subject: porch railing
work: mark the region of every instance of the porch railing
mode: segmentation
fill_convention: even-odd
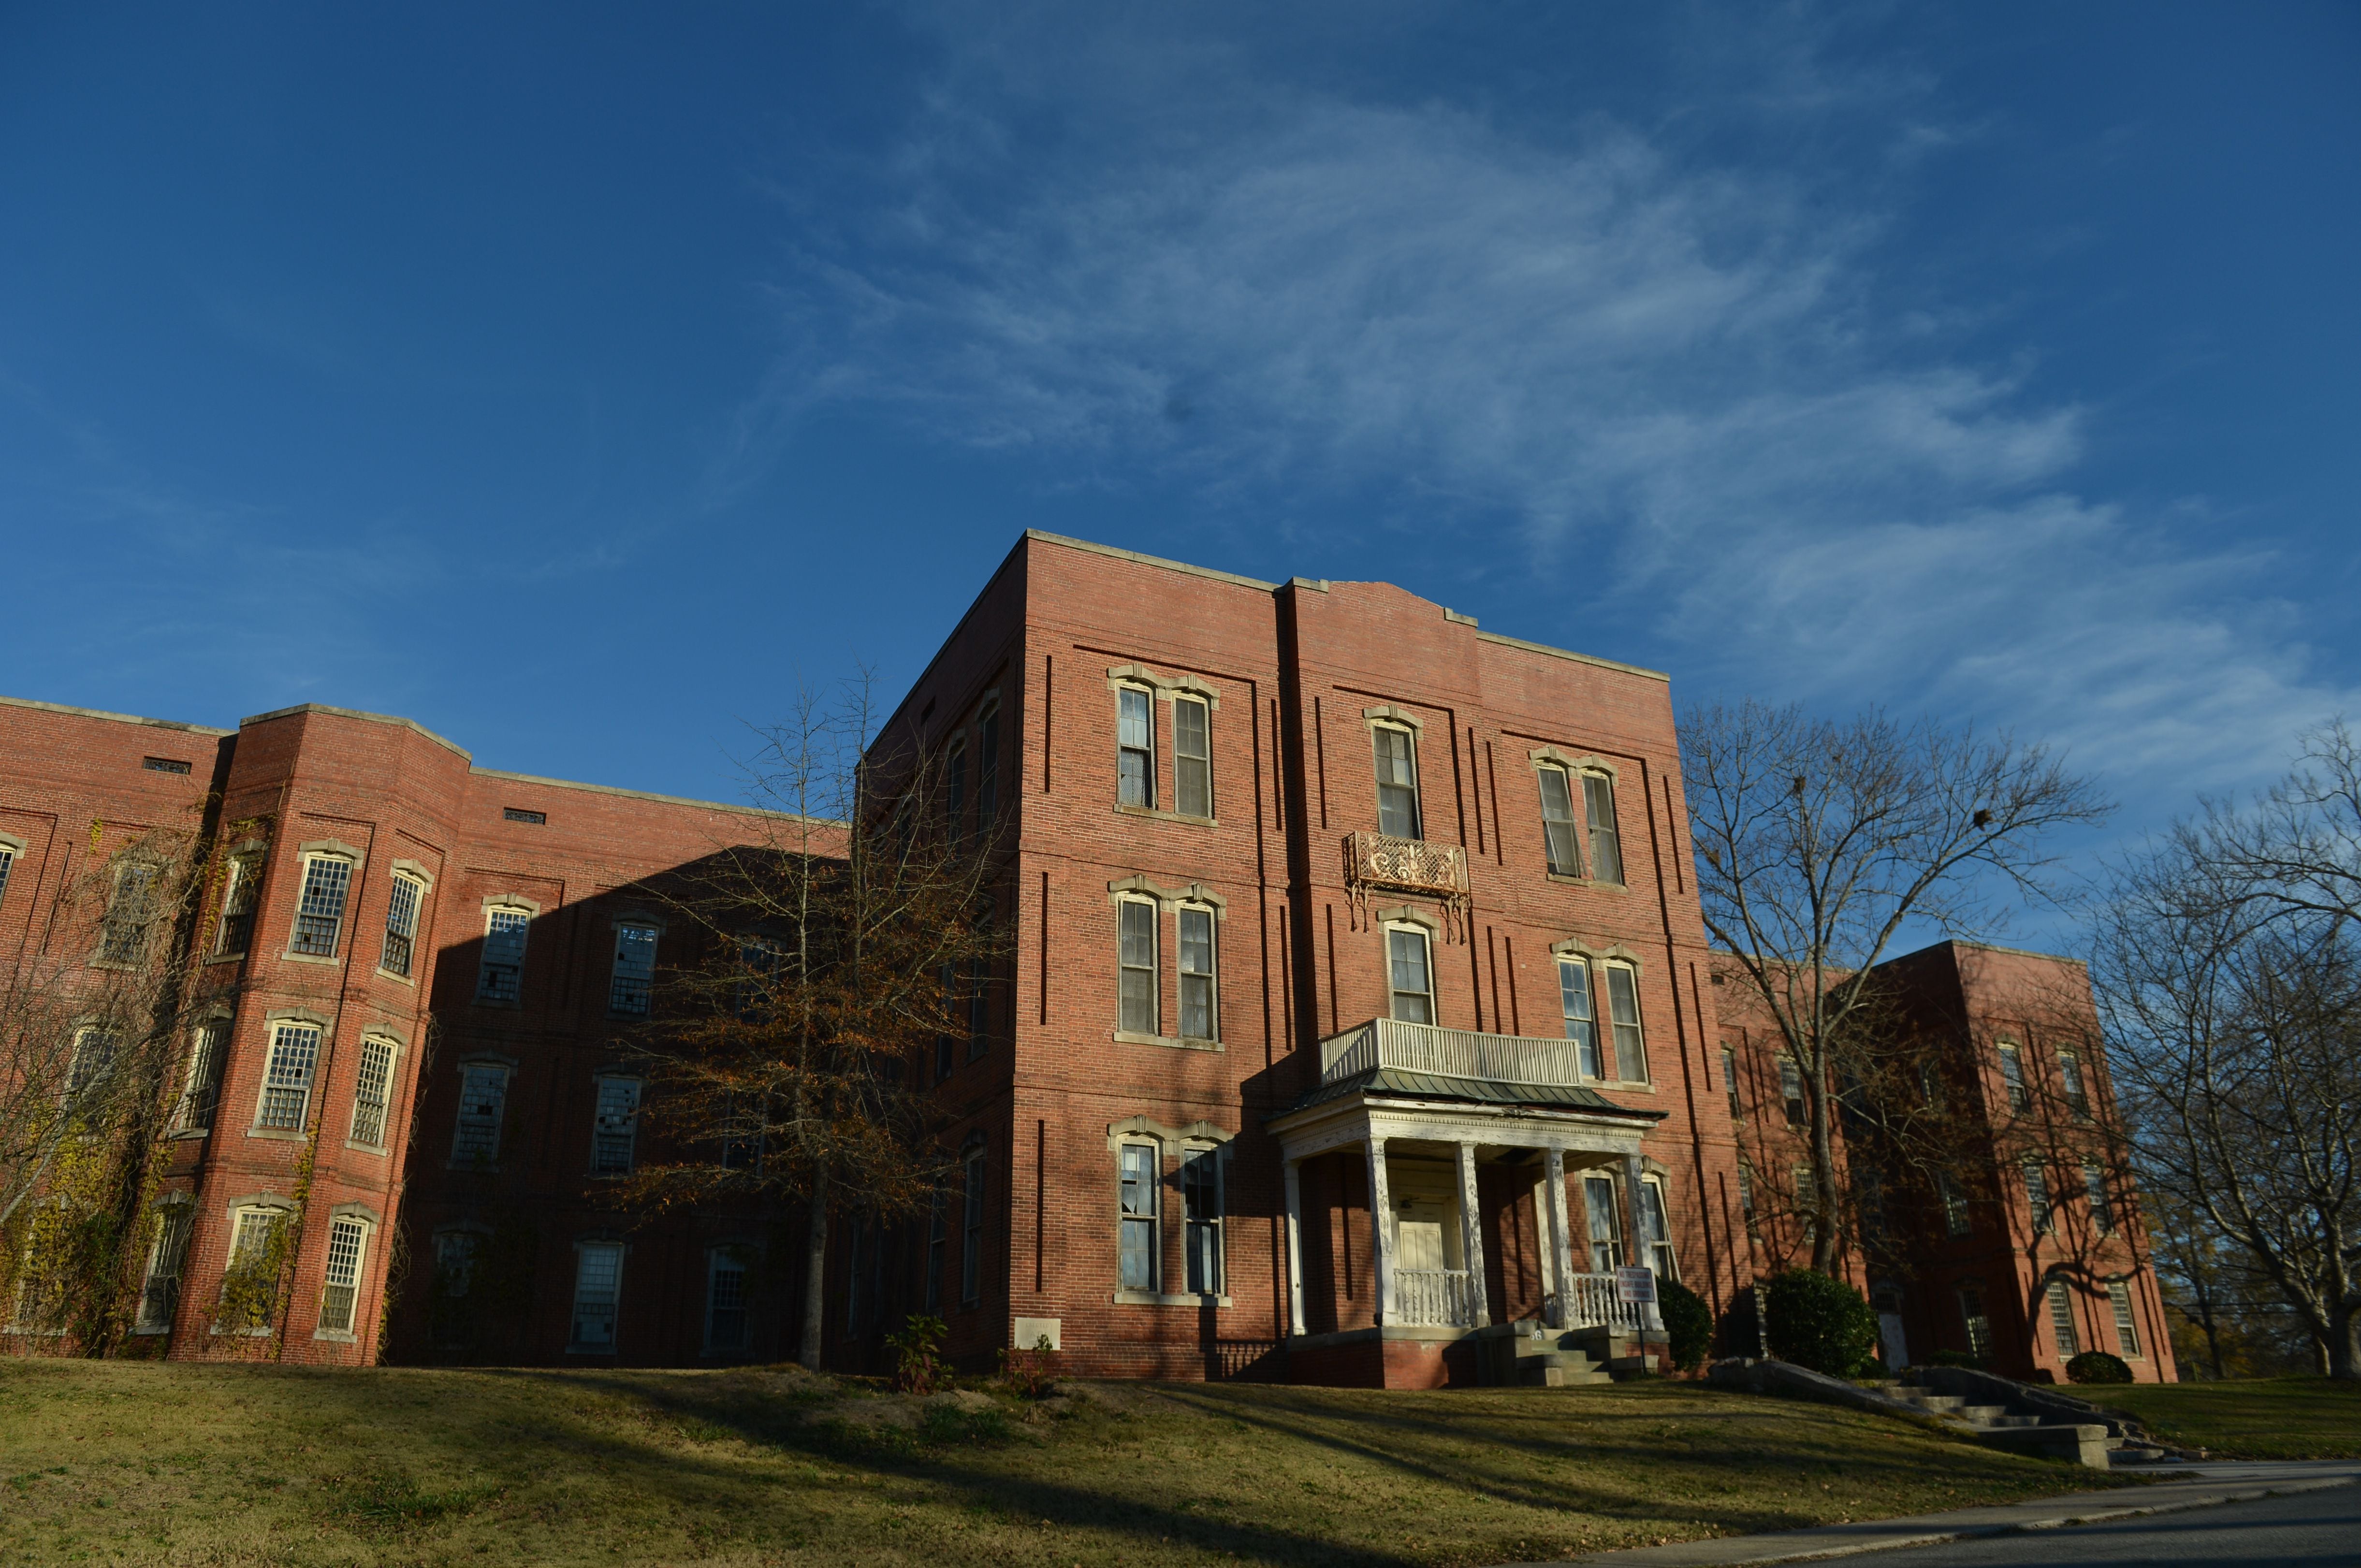
[[[1603,1326],[1636,1332],[1642,1325],[1641,1306],[1618,1300],[1617,1279],[1613,1274],[1582,1273],[1572,1276],[1566,1306],[1565,1327],[1572,1329]]]
[[[1468,1271],[1451,1269],[1396,1269],[1392,1275],[1396,1298],[1387,1312],[1389,1322],[1426,1326],[1475,1326],[1477,1320],[1476,1288]]]
[[[1380,1067],[1511,1085],[1572,1087],[1581,1083],[1576,1042],[1475,1032],[1388,1019],[1374,1019],[1321,1042],[1322,1082],[1337,1082]]]

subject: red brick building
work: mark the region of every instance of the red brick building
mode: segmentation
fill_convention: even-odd
[[[1601,1356],[1622,1354],[1650,1311],[1615,1299],[1612,1269],[1640,1264],[1683,1279],[1719,1313],[1758,1269],[1740,1216],[1740,1154],[1692,876],[1669,687],[1661,674],[1480,630],[1475,620],[1386,584],[1256,580],[1028,532],[906,696],[886,736],[962,752],[962,810],[994,825],[1013,957],[937,1073],[961,1175],[930,1218],[890,1228],[843,1216],[827,1263],[829,1354],[858,1365],[906,1310],[939,1310],[955,1355],[974,1365],[1046,1337],[1083,1373],[1408,1384],[1503,1375],[1512,1322]],[[19,868],[0,892],[0,952],[42,943],[43,893],[119,825],[200,813],[271,828],[223,851],[241,866],[202,936],[241,988],[189,1053],[203,1124],[176,1132],[142,1328],[160,1354],[221,1354],[203,1310],[253,1216],[291,1211],[312,1152],[282,1353],[290,1359],[699,1362],[783,1355],[796,1342],[796,1218],[709,1214],[636,1227],[597,1200],[600,1178],[631,1161],[639,1088],[613,1052],[668,944],[661,912],[629,889],[750,834],[742,809],[478,770],[457,747],[403,720],[305,706],[216,731],[13,702],[0,707],[0,828]]]

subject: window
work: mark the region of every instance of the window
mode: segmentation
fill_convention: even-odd
[[[1806,1125],[1806,1114],[1802,1077],[1796,1063],[1791,1057],[1782,1056],[1777,1059],[1781,1091],[1786,1123],[1793,1128]]]
[[[1595,1022],[1590,968],[1586,959],[1568,957],[1558,963],[1565,1037],[1576,1044],[1579,1072],[1587,1079],[1605,1079],[1608,1075],[1600,1056]]]
[[[1581,874],[1577,828],[1568,774],[1564,768],[1543,765],[1539,773],[1545,853],[1550,872],[1574,878]]]
[[[1153,808],[1156,798],[1154,770],[1153,697],[1148,690],[1126,686],[1118,689],[1118,798],[1121,805]]]
[[[543,810],[510,806],[503,809],[503,820],[533,825],[545,825],[547,819],[546,813]]]
[[[2126,1359],[2139,1359],[2142,1352],[2127,1282],[2121,1280],[2108,1281],[2107,1289],[2120,1355]]]
[[[939,1310],[942,1276],[948,1249],[948,1194],[943,1182],[938,1179],[930,1196],[927,1236],[925,1299],[925,1310],[930,1313]]]
[[[64,1096],[69,1102],[104,1084],[111,1076],[117,1043],[112,1031],[87,1025],[77,1031],[68,1068]]]
[[[1145,900],[1126,899],[1118,904],[1120,938],[1119,1028],[1129,1034],[1152,1036],[1159,1032],[1159,1010],[1157,905]]]
[[[381,1038],[363,1039],[349,1136],[351,1142],[377,1147],[384,1146],[393,1065],[397,1047],[391,1041]]]
[[[772,1014],[772,1002],[784,956],[780,943],[767,937],[754,936],[741,938],[739,952],[740,966],[733,1005],[736,1014],[741,1021],[759,1024],[769,1023]]]
[[[2080,1349],[2072,1302],[2068,1286],[2064,1280],[2053,1277],[2047,1286],[2045,1292],[2057,1355],[2062,1360],[2070,1359],[2078,1354]]]
[[[1379,725],[1373,729],[1380,833],[1411,839],[1421,838],[1421,817],[1414,741],[1410,730]]]
[[[2039,1165],[2028,1163],[2022,1167],[2023,1180],[2034,1230],[2037,1234],[2049,1234],[2053,1228],[2053,1215],[2044,1171]]]
[[[1398,1020],[1430,1025],[1434,1022],[1429,938],[1424,931],[1414,927],[1395,927],[1387,928],[1387,936],[1392,1017]]]
[[[391,879],[387,916],[379,967],[389,973],[406,978],[412,976],[415,955],[415,944],[424,886],[418,879],[397,872]]]
[[[275,1024],[256,1125],[260,1128],[299,1132],[304,1124],[309,1089],[321,1042],[321,1028],[294,1021]]]
[[[1224,1268],[1223,1227],[1224,1211],[1221,1151],[1217,1149],[1197,1149],[1183,1155],[1180,1174],[1184,1206],[1186,1290],[1204,1295],[1219,1295],[1223,1288]]]
[[[2005,1086],[2008,1109],[2023,1112],[2028,1105],[2028,1097],[2019,1048],[2015,1044],[2002,1042],[1997,1047],[2001,1069]]]
[[[601,1242],[577,1245],[577,1272],[574,1293],[570,1351],[612,1354],[615,1347],[620,1291],[620,1276],[624,1249],[620,1243]]]
[[[1622,1264],[1622,1252],[1615,1186],[1611,1178],[1587,1176],[1583,1182],[1586,1215],[1591,1252],[1591,1272],[1606,1274]]]
[[[1811,1242],[1817,1238],[1819,1208],[1816,1182],[1809,1166],[1798,1165],[1792,1168],[1792,1182],[1796,1212],[1800,1218],[1801,1232],[1805,1241]]]
[[[480,1234],[470,1231],[445,1231],[435,1236],[435,1289],[440,1296],[454,1299],[464,1299],[469,1293],[479,1258],[482,1238]]]
[[[1214,815],[1210,761],[1209,704],[1197,698],[1179,697],[1172,702],[1176,783],[1175,810],[1180,815],[1210,819]]]
[[[319,855],[306,858],[291,950],[294,954],[333,958],[338,953],[342,921],[352,879],[353,861],[338,856]]]
[[[2098,1165],[2087,1164],[2082,1167],[2083,1182],[2093,1225],[2098,1234],[2103,1235],[2111,1234],[2114,1227],[2111,1202],[2103,1171]]]
[[[1965,1236],[1971,1233],[1971,1220],[1968,1201],[1953,1178],[1945,1173],[1937,1178],[1949,1235],[1955,1237]]]
[[[500,1065],[477,1064],[461,1067],[461,1096],[453,1146],[453,1163],[478,1161],[488,1165],[497,1161],[500,1149],[508,1069]]]
[[[1744,1118],[1737,1071],[1734,1049],[1725,1047],[1720,1049],[1720,1060],[1730,1116],[1734,1123],[1742,1122]]]
[[[986,1194],[986,1151],[981,1145],[968,1153],[964,1161],[963,1232],[961,1299],[963,1305],[975,1306],[981,1299]]]
[[[1991,1333],[1981,1289],[1973,1287],[1962,1287],[1958,1293],[1968,1342],[1970,1354],[1982,1358],[1989,1356],[1991,1350]]]
[[[1183,906],[1178,916],[1180,982],[1180,1035],[1183,1039],[1212,1041],[1218,1038],[1214,933],[1215,918],[1213,909],[1200,906]]]
[[[1854,1201],[1864,1236],[1872,1240],[1883,1241],[1887,1236],[1885,1206],[1882,1174],[1874,1168],[1858,1164],[1852,1170]]]
[[[951,742],[946,765],[946,816],[950,835],[953,842],[958,842],[963,835],[967,774],[967,750],[964,740],[962,737]]]
[[[1620,1076],[1626,1082],[1644,1083],[1648,1077],[1636,991],[1636,971],[1624,964],[1611,963],[1603,966],[1608,985],[1609,1012],[1613,1032]]]
[[[1592,876],[1598,881],[1620,884],[1625,881],[1614,805],[1612,779],[1602,773],[1587,773],[1582,776],[1589,827]]]
[[[16,852],[16,845],[0,840],[0,898],[4,898],[7,883]]]
[[[1738,1175],[1741,1214],[1745,1230],[1751,1242],[1759,1243],[1761,1238],[1754,1197],[1752,1168],[1741,1162]]]
[[[706,1346],[708,1353],[730,1353],[745,1350],[747,1343],[747,1270],[742,1261],[725,1251],[716,1250],[709,1255]]]
[[[627,1175],[632,1168],[641,1083],[633,1078],[602,1077],[597,1082],[591,1170],[596,1175]]]
[[[971,959],[967,1001],[968,1060],[974,1061],[987,1053],[990,1043],[990,1016],[991,974],[989,960],[979,954]]]
[[[1678,1279],[1677,1270],[1669,1232],[1668,1216],[1662,1179],[1652,1176],[1642,1178],[1638,1193],[1638,1221],[1642,1254],[1646,1265],[1662,1279]]]
[[[160,868],[150,862],[134,861],[117,866],[108,905],[103,918],[99,956],[100,961],[117,964],[136,963],[144,956],[148,928],[154,917],[155,892]]]
[[[609,995],[609,1014],[623,1017],[645,1017],[649,1011],[658,936],[655,927],[642,924],[622,924],[616,927]]]
[[[939,1081],[948,1078],[955,1068],[954,1026],[959,1012],[958,986],[955,964],[947,960],[939,968],[938,975],[942,1019],[936,1044],[936,1079]]]
[[[349,1333],[353,1332],[360,1268],[368,1228],[360,1219],[340,1215],[332,1221],[324,1277],[324,1295],[318,1328],[324,1333]]]
[[[478,1001],[512,1004],[520,1000],[522,969],[525,955],[530,912],[522,908],[496,907],[487,911],[487,927],[481,953],[478,995]]]
[[[2065,1097],[2070,1110],[2077,1119],[2088,1120],[2090,1113],[2090,1103],[2078,1057],[2071,1053],[2060,1053],[2059,1062]]]
[[[169,1332],[175,1321],[181,1277],[192,1226],[192,1211],[184,1205],[163,1209],[157,1217],[157,1233],[147,1261],[134,1332],[147,1333]]]
[[[247,952],[251,941],[259,890],[260,856],[257,853],[235,854],[226,862],[221,915],[214,949],[215,956],[236,956]]]
[[[269,1260],[274,1242],[283,1234],[288,1219],[287,1212],[274,1208],[247,1208],[236,1212],[229,1260],[222,1280],[224,1299],[227,1299],[233,1281],[242,1275],[250,1276]],[[216,1327],[237,1332],[258,1333],[269,1329],[271,1307],[263,1303],[270,1294],[249,1295],[236,1317],[225,1313]]]
[[[1160,1257],[1159,1202],[1160,1180],[1159,1147],[1151,1144],[1124,1144],[1120,1150],[1119,1234],[1120,1286],[1122,1289],[1149,1292],[1157,1291]]]
[[[979,725],[978,761],[977,827],[979,837],[988,831],[995,819],[999,752],[1000,717],[995,706],[985,712]]]
[[[229,1025],[225,1019],[202,1023],[194,1032],[185,1081],[171,1122],[175,1131],[209,1131],[215,1113],[220,1080],[225,1054]]]

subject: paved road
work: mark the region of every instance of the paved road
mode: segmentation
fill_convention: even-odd
[[[2086,1526],[2059,1528],[1883,1552],[1857,1559],[1864,1566],[1885,1563],[1893,1568],[2064,1568],[2103,1563],[2158,1563],[2190,1568],[2277,1568],[2282,1564],[2313,1568],[2361,1564],[2361,1486],[2348,1485],[2293,1495]]]

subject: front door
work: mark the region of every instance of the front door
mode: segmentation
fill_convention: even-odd
[[[1898,1312],[1889,1310],[1877,1313],[1881,1345],[1887,1371],[1897,1375],[1909,1365],[1903,1320]]]

